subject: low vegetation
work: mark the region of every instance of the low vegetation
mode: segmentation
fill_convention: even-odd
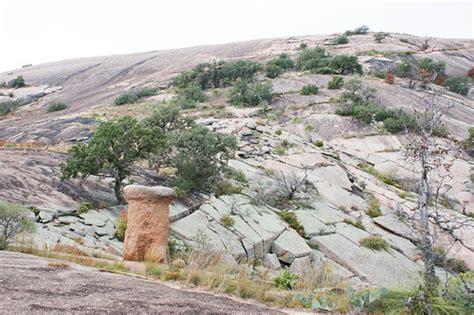
[[[9,248],[10,244],[14,239],[14,238],[22,233],[29,233],[35,230],[34,220],[31,218],[30,211],[24,207],[18,204],[11,203],[6,201],[0,200],[0,250],[4,250]]]
[[[380,209],[380,202],[372,195],[368,195],[366,199],[367,205],[365,212],[368,216],[373,217],[371,218],[377,217],[382,215],[382,213]]]
[[[339,89],[344,85],[344,81],[343,77],[339,76],[334,76],[331,81],[328,82],[327,87],[329,89]]]
[[[349,39],[347,35],[346,34],[342,34],[332,39],[331,42],[334,45],[338,45],[347,44],[349,43]]]
[[[304,237],[305,235],[305,231],[303,226],[302,226],[294,212],[290,211],[279,211],[281,212],[277,212],[277,213],[283,221],[287,222],[289,226],[295,230],[300,235]]]
[[[367,237],[363,238],[359,241],[359,244],[364,247],[375,250],[388,250],[389,246],[389,244],[383,239],[378,235],[372,235]]]
[[[365,25],[357,27],[353,30],[346,30],[344,34],[348,36],[359,35],[364,35],[368,33],[369,29],[369,27]]]
[[[56,101],[57,102],[50,103],[47,108],[47,113],[59,111],[63,110],[67,108],[67,106],[64,102]]]
[[[328,54],[324,48],[318,47],[313,48],[308,48],[304,50],[298,55],[297,62],[298,69],[310,71],[313,73],[322,74],[340,74],[342,75],[354,73],[362,74],[362,66],[358,63],[357,56],[340,54],[333,57]]]
[[[465,95],[469,94],[470,85],[470,81],[469,77],[459,76],[455,77],[450,77],[445,80],[444,85],[448,90],[458,94]]]
[[[234,84],[233,88],[230,90],[228,98],[229,103],[236,106],[256,106],[263,103],[268,104],[270,103],[273,97],[272,86],[270,82],[265,83],[255,82],[249,82],[242,80],[238,79]]]
[[[300,92],[301,95],[313,95],[318,94],[319,90],[319,89],[316,85],[310,84],[303,86]]]
[[[128,215],[126,210],[122,210],[115,222],[115,230],[114,234],[117,239],[122,242],[123,242],[125,238],[125,234],[127,227],[128,219]]]
[[[8,88],[20,88],[25,86],[26,85],[23,76],[19,75],[14,79],[11,80],[6,84]]]
[[[374,39],[376,43],[381,43],[385,38],[390,37],[390,34],[385,32],[378,32],[374,34]]]
[[[132,104],[136,102],[142,98],[152,96],[157,94],[158,90],[157,88],[149,87],[138,87],[125,92],[124,92],[117,97],[114,101],[114,104],[118,106],[128,104]]]
[[[172,85],[178,88],[183,89],[188,87],[193,84],[197,85],[203,90],[211,88],[217,88],[229,86],[239,79],[246,81],[252,80],[256,74],[261,68],[260,64],[254,61],[248,60],[237,60],[233,61],[217,61],[210,63],[202,63],[195,66],[192,70],[183,72],[172,80]]]
[[[299,275],[297,274],[292,273],[286,269],[280,273],[280,274],[273,278],[273,280],[275,287],[285,290],[290,290],[294,288],[299,278]]]
[[[294,68],[295,67],[295,63],[294,62],[288,55],[283,53],[284,54],[281,54],[276,58],[267,62],[265,66],[265,73],[268,78],[275,78],[279,76],[281,74],[285,72]]]
[[[357,228],[362,230],[366,230],[365,227],[360,219],[354,220],[356,221],[346,218],[342,221],[345,223],[349,225],[351,225]]]

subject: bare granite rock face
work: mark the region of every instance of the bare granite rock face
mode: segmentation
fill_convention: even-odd
[[[138,185],[129,185],[124,188],[124,194],[126,199],[129,204],[128,211],[128,221],[124,244],[124,259],[129,260],[142,261],[146,259],[159,262],[163,262],[167,260],[167,246],[169,226],[169,205],[176,197],[176,193],[170,188],[159,186],[149,187]]]

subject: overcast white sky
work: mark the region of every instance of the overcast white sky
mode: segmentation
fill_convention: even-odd
[[[249,0],[224,0],[192,1],[188,0],[122,1],[118,0],[46,1],[0,0],[0,72],[17,68],[24,64],[35,64],[69,58],[128,53],[199,45],[232,42],[252,39],[295,35],[324,34],[339,32],[366,24],[373,30],[406,33],[423,36],[458,38],[473,38],[473,1],[443,1],[399,0],[395,2],[371,1]]]

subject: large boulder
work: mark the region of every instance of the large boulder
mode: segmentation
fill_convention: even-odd
[[[124,259],[131,260],[142,261],[146,259],[161,262],[167,261],[167,248],[169,224],[169,205],[176,197],[176,193],[170,188],[158,186],[154,187],[148,187],[137,185],[129,185],[124,188],[124,194],[126,199],[129,204],[128,211],[128,221],[124,244]]]
[[[280,260],[287,264],[291,264],[297,258],[307,256],[311,253],[311,249],[306,243],[304,239],[293,229],[290,229],[283,232],[273,243],[271,249],[272,253],[276,254]]]

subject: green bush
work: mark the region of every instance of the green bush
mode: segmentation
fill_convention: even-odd
[[[268,62],[267,63],[265,67],[266,76],[270,78],[275,78],[286,71],[292,69],[295,65],[294,61],[286,54],[281,54],[276,58]]]
[[[177,132],[171,140],[171,144],[176,150],[175,154],[172,158],[173,163],[176,168],[176,173],[177,177],[173,184],[186,191],[193,190],[210,190],[220,178],[222,173],[228,171],[227,161],[233,156],[237,145],[235,137],[228,135],[211,131],[207,128],[199,124],[184,132]]]
[[[333,76],[332,80],[328,82],[328,86],[327,84],[328,89],[339,89],[343,86],[344,82],[344,81],[343,77],[339,76]]]
[[[238,79],[241,79],[247,81],[252,80],[261,67],[259,63],[249,60],[236,60],[234,61],[221,61],[210,63],[202,63],[197,65],[190,71],[183,72],[172,80],[172,85],[178,88],[185,88],[192,84],[196,84],[203,89],[224,87],[230,85]]]
[[[353,73],[362,74],[362,66],[358,63],[358,59],[357,56],[353,55],[348,55],[342,54],[336,56],[331,60],[330,64],[330,68],[332,68],[336,73],[344,75]]]
[[[257,82],[251,83],[240,79],[235,82],[233,87],[230,91],[228,97],[228,101],[232,104],[238,106],[256,106],[264,102],[266,103],[270,103],[273,97],[272,86],[270,82],[264,83]]]
[[[469,94],[470,84],[470,79],[467,77],[462,76],[459,76],[455,77],[450,77],[445,80],[444,85],[448,90],[458,94],[465,95]]]
[[[296,274],[289,272],[286,268],[281,274],[273,278],[273,280],[275,287],[286,290],[290,290],[294,288],[296,285],[299,278],[300,277]]]
[[[183,109],[195,108],[197,103],[205,102],[206,97],[203,91],[199,85],[193,83],[188,86],[183,88],[178,89],[178,95],[174,97],[171,101],[171,103],[175,104]]]
[[[381,32],[377,32],[374,36],[375,42],[380,43],[386,38],[390,36],[390,34],[389,33]]]
[[[237,194],[242,192],[242,188],[240,186],[234,185],[229,181],[225,180],[220,180],[215,183],[215,197],[220,197],[218,196],[226,195]]]
[[[155,95],[159,91],[155,88],[151,87],[139,87],[122,93],[114,100],[114,104],[118,106],[121,105],[127,104],[131,104],[137,102],[139,99]]]
[[[5,115],[13,111],[20,105],[18,101],[16,100],[8,100],[0,103],[0,115]]]
[[[123,210],[115,222],[115,230],[114,234],[117,239],[122,242],[124,241],[126,229],[127,229],[128,218],[126,210]]]
[[[446,265],[448,269],[456,273],[465,273],[470,271],[470,269],[464,261],[460,259],[455,258],[451,258],[447,260]]]
[[[365,213],[369,216],[373,218],[376,217],[383,215],[380,209],[380,202],[374,196],[370,195],[366,197],[367,207],[365,211]]]
[[[324,143],[322,140],[316,140],[314,143],[315,146],[318,147],[323,147]]]
[[[363,35],[368,33],[369,29],[369,27],[365,25],[358,27],[353,30],[347,30],[344,34],[348,36],[357,35]]]
[[[10,80],[7,84],[8,88],[17,88],[24,87],[25,85],[25,81],[23,77],[23,76],[19,75],[21,76],[17,76],[17,78]]]
[[[229,214],[225,214],[219,219],[220,223],[227,227],[230,227],[234,225],[235,223],[235,221],[233,217]]]
[[[314,73],[319,73],[323,72],[332,71],[329,67],[331,60],[329,55],[324,48],[318,47],[313,48],[306,48],[298,55],[297,60],[297,65],[298,69],[302,70],[306,70],[310,71]]]
[[[362,230],[366,230],[365,227],[360,219],[358,219],[354,221],[350,219],[346,218],[342,221],[345,223],[349,225],[351,225],[357,228]]]
[[[35,228],[34,220],[29,216],[30,211],[24,207],[18,204],[10,203],[6,201],[0,200],[0,250],[4,250],[8,248],[12,240],[17,236],[22,233],[26,233],[33,232]]]
[[[288,223],[289,226],[295,230],[300,235],[304,237],[305,235],[305,231],[303,226],[302,226],[294,212],[286,211],[281,211],[277,213],[280,217],[283,220]]]
[[[300,92],[301,95],[314,95],[318,93],[319,92],[319,88],[316,85],[310,84],[308,85],[303,86]]]
[[[79,207],[79,208],[75,210],[75,214],[78,215],[80,215],[88,212],[88,211],[93,209],[93,207],[92,203],[88,202],[82,202]]]
[[[388,250],[389,246],[389,244],[383,239],[378,235],[371,235],[360,240],[359,243],[361,246],[375,250]]]
[[[56,101],[58,102],[49,103],[47,110],[48,113],[58,111],[60,111],[67,108],[67,105],[63,102]]]
[[[333,45],[340,45],[349,43],[349,39],[347,35],[343,34],[338,36],[331,41]]]

